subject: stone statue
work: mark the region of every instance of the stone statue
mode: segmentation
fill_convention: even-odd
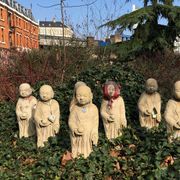
[[[76,96],[75,92],[76,94],[76,89],[81,86],[84,85],[85,85],[87,84],[81,81],[80,81],[76,82],[76,83],[74,87],[74,90],[73,97],[70,104],[69,111],[71,111],[75,104],[76,106],[77,103]]]
[[[92,103],[92,100],[93,96],[91,90],[88,86],[84,85],[83,86],[79,86],[76,90],[76,99],[77,103],[73,108],[70,113],[69,118],[69,124],[70,132],[71,144],[72,154],[73,158],[80,156],[78,155],[83,155],[85,159],[86,158],[87,158],[92,151],[92,144],[97,145],[98,139],[98,127],[99,123],[98,110],[96,106]]]
[[[103,97],[104,95],[101,105],[101,114],[105,131],[106,136],[108,139],[112,139],[117,138],[117,137],[122,135],[122,129],[125,127],[127,127],[127,122],[125,112],[125,107],[123,98],[120,95],[120,86],[115,83],[116,82],[110,81],[108,81],[104,84],[103,89]]]
[[[52,87],[48,85],[44,85],[40,88],[40,92],[39,90],[41,100],[39,101],[38,101],[34,117],[36,126],[37,136],[37,146],[40,147],[44,147],[44,142],[47,142],[49,137],[52,137],[59,132],[60,124],[60,109],[59,105],[57,101],[53,99],[54,95],[54,93]]]
[[[33,96],[32,95],[32,90],[31,86],[27,83],[24,83],[19,86],[19,91],[20,97],[17,102],[16,107],[16,112],[19,128],[19,136],[20,138],[24,137],[28,137],[34,135],[35,133],[35,125],[33,120],[33,116],[35,105],[36,107],[37,102],[36,98]]]
[[[176,139],[180,140],[180,81],[177,81],[174,86],[174,98],[169,100],[166,106],[165,114],[165,120],[167,124],[167,128],[168,136],[169,136],[168,138],[169,142],[171,142],[175,139]]]
[[[158,127],[161,120],[161,99],[160,95],[157,91],[158,89],[158,85],[156,80],[152,78],[149,78],[146,82],[145,86],[146,90],[141,95],[138,102],[139,115],[139,119],[141,127],[144,127],[148,129],[155,127]]]

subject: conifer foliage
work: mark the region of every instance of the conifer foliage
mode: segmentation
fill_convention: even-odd
[[[108,26],[113,29],[118,28],[122,31],[128,29],[134,32],[130,41],[119,44],[117,48],[121,57],[124,56],[125,60],[126,59],[144,52],[155,52],[158,50],[163,51],[167,49],[173,50],[174,42],[179,35],[180,37],[180,6],[173,6],[173,0],[144,0],[144,7],[130,13],[124,15],[101,26]],[[161,18],[167,19],[167,26],[159,23]],[[134,30],[135,24],[137,26]]]

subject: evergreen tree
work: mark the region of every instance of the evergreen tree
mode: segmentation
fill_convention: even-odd
[[[134,32],[130,41],[121,43],[117,47],[120,55],[127,59],[144,52],[155,52],[158,50],[163,51],[167,49],[173,50],[174,44],[175,39],[180,35],[180,6],[173,6],[173,0],[144,0],[144,7],[130,13],[124,15],[114,20],[110,21],[102,26],[108,26],[113,28],[111,29],[119,28],[121,32],[128,29]],[[164,17],[167,21],[167,25],[159,24],[159,19]],[[138,26],[134,29],[134,25]]]

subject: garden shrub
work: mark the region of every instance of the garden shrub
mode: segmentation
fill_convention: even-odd
[[[167,102],[168,99],[172,97],[172,88],[175,81],[180,80],[180,69],[179,71],[180,63],[180,54],[174,54],[173,52],[166,50],[168,51],[163,52],[163,53],[159,51],[160,52],[142,54],[142,55],[138,57],[133,61],[128,64],[137,72],[143,74],[144,78],[147,79],[151,77],[156,79],[158,83],[160,93],[164,102]],[[165,105],[165,104],[166,103],[162,104]],[[164,105],[163,108],[164,110]]]
[[[15,102],[17,98],[18,94],[17,88],[20,84],[25,82],[29,83],[33,86],[40,81],[45,81],[53,85],[60,84],[58,83],[67,82],[71,78],[72,74],[75,75],[79,74],[81,71],[81,69],[86,69],[89,67],[100,62],[91,59],[91,51],[85,48],[80,47],[66,47],[66,61],[64,64],[63,53],[62,48],[58,47],[54,47],[50,49],[33,50],[28,52],[22,52],[14,51],[10,52],[9,58],[6,64],[0,62],[0,72],[1,70],[0,79],[0,101],[6,100]]]
[[[179,175],[180,148],[179,141],[168,145],[166,130],[163,122],[159,129],[153,129],[149,131],[139,127],[139,123],[138,119],[136,106],[138,98],[143,90],[144,80],[142,76],[130,68],[125,64],[111,64],[107,63],[96,66],[74,76],[67,82],[53,87],[55,91],[55,98],[60,103],[61,109],[61,122],[60,133],[55,137],[51,137],[45,148],[36,149],[36,137],[18,139],[18,127],[15,114],[15,104],[7,102],[0,104],[0,179],[73,179],[125,179],[177,179]],[[99,139],[98,147],[93,147],[94,150],[87,159],[79,158],[68,162],[65,166],[61,165],[61,159],[66,150],[70,150],[70,142],[68,125],[67,125],[69,110],[69,104],[72,98],[74,85],[76,81],[80,80],[85,82],[92,89],[94,98],[93,102],[100,108],[102,97],[102,85],[107,79],[117,81],[122,85],[121,94],[125,101],[128,123],[128,127],[124,131],[124,135],[112,141],[108,141],[105,137],[101,119],[100,118]],[[47,81],[37,83],[34,87],[35,90],[34,95],[38,98],[38,91],[41,85],[47,83]]]

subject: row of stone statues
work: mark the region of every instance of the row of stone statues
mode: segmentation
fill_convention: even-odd
[[[32,89],[30,85],[26,83],[20,84],[19,91],[20,97],[18,100],[16,107],[16,113],[19,126],[19,137],[28,137],[37,134],[37,147],[43,147],[48,138],[54,136],[59,132],[60,126],[60,107],[57,101],[53,99],[54,95],[52,87],[48,85],[43,85],[40,89],[39,93],[40,97],[38,101],[32,94]],[[99,115],[97,107],[92,103],[93,95],[90,88],[83,82],[76,82],[74,90],[74,94],[69,109],[70,113],[68,122],[70,130],[70,134],[72,155],[75,158],[82,154],[84,158],[88,157],[92,150],[92,146],[98,144],[98,135]],[[103,97],[100,112],[102,118],[106,136],[110,140],[122,135],[122,129],[128,126],[125,113],[125,106],[123,98],[120,95],[121,86],[112,81],[107,81],[103,86]],[[138,105],[140,125],[149,129],[153,127],[158,127],[161,120],[161,99],[159,93],[157,92],[158,88],[157,81],[151,78],[146,81],[146,89],[139,99]],[[174,88],[174,98],[168,101],[165,113],[165,119],[167,123],[167,129],[169,136],[169,141],[180,137],[180,81],[176,81]]]
[[[152,78],[149,78],[146,82],[145,88],[145,92],[142,93],[139,99],[138,103],[139,115],[139,119],[141,127],[146,127],[144,128],[150,129],[154,127],[158,127],[161,120],[161,99],[160,95],[157,91],[158,89],[158,85],[156,80]],[[174,84],[173,93],[173,98],[169,100],[166,106],[164,117],[166,122],[168,137],[169,142],[171,142],[175,139],[180,139],[180,81],[178,81]]]
[[[40,89],[39,93],[41,98],[38,102],[37,99],[33,96],[32,95],[32,89],[30,85],[26,83],[24,83],[20,85],[19,90],[20,97],[16,105],[16,112],[19,128],[19,137],[28,137],[34,135],[36,132],[37,136],[37,146],[39,147],[43,147],[45,142],[47,141],[49,137],[55,136],[56,133],[58,133],[60,126],[60,110],[59,103],[55,100],[53,99],[54,95],[54,93],[52,87],[48,85],[43,85]]]

